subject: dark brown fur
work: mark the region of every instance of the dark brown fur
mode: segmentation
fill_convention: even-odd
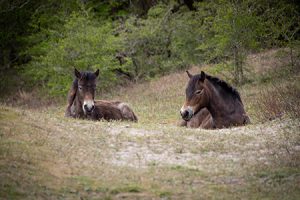
[[[89,72],[78,72],[75,68],[75,74],[76,78],[73,82],[67,98],[68,104],[65,112],[65,116],[68,117],[87,119],[98,120],[104,119],[105,120],[121,120],[136,121],[138,120],[135,114],[130,107],[126,104],[122,102],[118,101],[114,101],[94,100],[94,96],[96,84],[96,79],[100,71],[96,71],[95,73]],[[93,100],[94,104],[94,109],[90,112],[85,112],[83,109],[83,103],[85,99]]]
[[[241,98],[237,90],[232,87],[224,81],[212,76],[208,75],[203,72],[197,75],[192,75],[187,71],[188,75],[190,79],[186,89],[186,101],[181,110],[182,118],[186,121],[180,125],[195,128],[199,127],[209,129],[243,125],[251,122],[246,114],[244,108]]]

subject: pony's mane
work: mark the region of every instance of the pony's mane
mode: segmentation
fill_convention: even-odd
[[[239,92],[233,87],[226,82],[225,81],[213,76],[206,74],[206,78],[211,82],[214,84],[219,85],[221,87],[227,92],[233,95],[233,97],[237,98],[240,102],[242,102]]]
[[[220,86],[226,93],[227,94],[231,95],[235,98],[236,98],[241,102],[242,102],[241,99],[239,92],[234,88],[231,86],[226,82],[216,77],[206,74],[205,75],[206,79],[208,80],[214,85]],[[186,89],[186,94],[191,97],[195,91],[195,88],[197,81],[201,79],[201,74],[196,74],[191,78],[188,86]]]
[[[86,71],[82,72],[81,71],[82,79],[85,79],[87,81],[96,79],[96,75],[92,72]]]
[[[78,79],[76,78],[75,77],[72,83],[72,88],[76,88],[77,90],[78,84]]]

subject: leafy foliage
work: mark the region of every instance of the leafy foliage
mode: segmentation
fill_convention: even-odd
[[[92,70],[101,69],[101,78],[101,89],[111,87],[116,79],[112,73],[112,70],[117,61],[115,60],[114,55],[119,43],[117,38],[112,34],[112,28],[111,24],[107,22],[101,23],[95,21],[86,16],[81,15],[74,13],[67,21],[61,31],[53,31],[50,35],[50,39],[46,42],[38,44],[42,52],[47,52],[45,55],[33,57],[33,61],[29,64],[27,70],[28,75],[43,83],[43,85],[51,89],[51,94],[66,94],[70,84],[74,67],[84,70]]]
[[[146,80],[194,65],[200,65],[206,62],[218,64],[231,71],[232,77],[236,84],[242,84],[247,78],[245,72],[244,59],[249,52],[256,51],[266,48],[288,46],[290,50],[291,63],[294,64],[295,51],[294,46],[298,43],[300,34],[299,25],[299,6],[295,3],[286,0],[274,1],[259,0],[251,1],[222,0],[202,1],[149,0],[121,1],[109,0],[101,1],[53,0],[31,1],[21,0],[12,2],[5,0],[0,3],[2,9],[1,16],[0,60],[1,93],[11,85],[15,77],[25,74],[22,78],[27,86],[41,86],[52,95],[61,95],[67,92],[72,76],[72,71],[74,67],[84,70],[94,70],[99,67],[101,74],[100,90],[106,90],[111,88],[127,79],[134,81]]]
[[[166,5],[160,4],[149,10],[147,19],[140,19],[136,17],[132,17],[127,20],[125,26],[126,27],[122,35],[125,39],[124,50],[131,61],[129,65],[126,66],[126,70],[131,73],[135,80],[151,78],[159,74],[163,74],[172,70],[186,65],[187,63],[184,57],[188,50],[181,51],[186,44],[186,41],[184,41],[179,37],[180,31],[176,32],[181,24],[174,24],[175,19],[170,19],[171,15],[170,7]]]

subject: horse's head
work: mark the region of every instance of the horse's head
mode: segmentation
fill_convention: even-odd
[[[183,119],[187,121],[191,119],[195,113],[196,113],[201,109],[207,106],[208,104],[209,98],[206,86],[205,87],[205,82],[206,74],[202,71],[201,70],[201,74],[193,75],[186,71],[189,78],[189,80],[188,84],[186,88],[186,100],[180,111],[180,113]]]
[[[98,70],[95,72],[80,72],[75,68],[74,72],[78,82],[78,86],[76,94],[78,99],[80,102],[82,106],[82,108],[85,114],[87,114],[91,113],[94,109],[95,107],[94,102],[94,98],[96,86],[96,78],[97,78],[99,74],[99,70]]]

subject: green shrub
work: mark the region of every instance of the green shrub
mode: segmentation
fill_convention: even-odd
[[[198,20],[195,16],[198,13],[187,13],[187,8],[183,7],[179,9],[176,13],[172,12],[173,5],[161,4],[154,5],[148,12],[147,18],[141,18],[134,16],[130,17],[126,20],[124,30],[121,34],[121,37],[124,38],[124,50],[123,50],[131,61],[124,69],[133,76],[135,80],[146,79],[165,74],[175,70],[185,68],[192,64],[199,63],[200,60],[196,49],[198,40],[200,40],[201,35],[197,32]]]
[[[264,1],[233,1],[216,0],[212,1],[194,1],[195,10],[190,10],[185,4],[181,4],[177,1],[156,1],[141,12],[136,11],[137,5],[126,1],[83,1],[69,1],[61,4],[54,1],[48,2],[47,6],[41,7],[33,12],[31,18],[31,34],[23,38],[30,47],[24,53],[24,57],[31,61],[24,67],[17,69],[24,69],[25,79],[29,86],[37,85],[42,87],[51,95],[65,95],[70,85],[74,67],[83,70],[93,70],[100,69],[100,84],[98,84],[100,90],[107,90],[122,82],[122,76],[134,81],[151,79],[193,65],[200,65],[206,62],[218,64],[217,71],[236,83],[244,83],[249,80],[249,74],[245,65],[245,59],[251,51],[256,51],[272,44],[289,45],[296,43],[299,38],[298,10],[291,4],[284,4],[285,0],[274,4]],[[290,56],[292,65],[296,65],[295,49],[290,48]],[[278,39],[286,42],[278,43]],[[4,90],[7,86],[3,86],[0,90]],[[280,20],[273,20],[280,16]],[[285,21],[289,22],[283,27]]]
[[[66,22],[62,30],[60,31],[52,31],[48,40],[39,44],[33,48],[39,49],[45,54],[34,56],[32,62],[30,62],[26,69],[27,75],[34,81],[40,83],[43,87],[48,88],[51,95],[57,95],[66,94],[70,86],[72,80],[74,67],[83,70],[89,70],[93,71],[100,68],[100,81],[99,88],[104,90],[112,86],[117,80],[113,71],[116,64],[115,54],[120,42],[112,33],[112,25],[108,21],[98,22],[84,15],[74,13]]]

